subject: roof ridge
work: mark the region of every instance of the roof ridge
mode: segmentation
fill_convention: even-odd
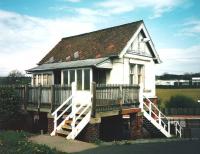
[[[131,23],[121,24],[119,25],[106,28],[104,28],[97,30],[93,31],[80,34],[70,36],[62,38],[61,41],[64,40],[75,37],[78,37],[86,35],[93,33],[99,32],[110,29],[115,28],[117,28],[132,24],[140,23],[144,23],[143,20],[137,20],[139,21],[129,22]]]

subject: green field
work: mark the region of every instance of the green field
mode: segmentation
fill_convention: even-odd
[[[187,96],[192,97],[195,101],[200,100],[200,88],[196,89],[188,89],[190,88],[184,89],[163,89],[157,88],[156,91],[156,93],[161,102],[163,103],[169,100],[171,96],[179,95],[183,95]]]

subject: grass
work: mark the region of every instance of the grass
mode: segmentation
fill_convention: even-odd
[[[48,147],[45,145],[40,145],[32,143],[29,140],[28,142],[28,137],[31,135],[27,133],[22,131],[18,132],[12,131],[3,131],[1,132],[0,133],[0,153],[3,154],[65,154],[62,152],[60,152],[55,149],[52,149]]]

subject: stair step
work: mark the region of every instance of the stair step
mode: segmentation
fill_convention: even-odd
[[[61,129],[56,131],[56,135],[63,136],[65,137],[69,135],[70,131],[65,130]]]
[[[63,124],[62,129],[66,130],[71,131],[72,129],[71,125],[64,125]]]
[[[68,119],[70,120],[65,120],[65,124],[71,124],[72,123],[72,119]]]

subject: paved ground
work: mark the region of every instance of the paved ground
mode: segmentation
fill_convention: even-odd
[[[175,139],[160,139],[142,140],[138,140],[125,142],[125,141],[121,142],[113,143],[115,142],[106,143],[102,143],[102,144],[98,146],[94,144],[88,143],[83,142],[75,140],[67,140],[64,138],[56,136],[55,137],[51,137],[48,135],[38,135],[40,136],[35,136],[30,138],[31,141],[40,144],[45,144],[60,151],[71,153],[82,154],[200,154],[200,139],[183,139],[179,140]]]
[[[200,140],[186,140],[184,141],[175,141],[148,143],[127,144],[121,145],[103,146],[101,146],[97,148],[84,151],[77,153],[78,154],[200,154]]]
[[[59,151],[66,152],[70,153],[83,151],[89,149],[96,148],[97,146],[97,145],[89,143],[79,141],[75,140],[66,140],[65,138],[57,136],[52,137],[49,135],[37,135],[39,136],[34,136],[28,139],[31,141],[35,143],[42,144],[44,144],[52,148],[56,148]]]

